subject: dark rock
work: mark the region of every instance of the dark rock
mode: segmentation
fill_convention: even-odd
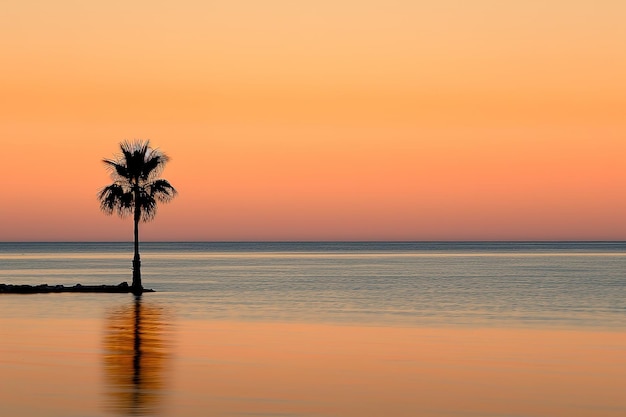
[[[132,292],[132,289],[127,282],[123,282],[118,285],[87,285],[77,284],[71,287],[67,287],[63,285],[55,285],[51,286],[47,284],[42,284],[34,286],[23,284],[19,285],[9,284],[0,284],[0,294],[23,294],[46,293],[75,292],[98,293],[128,293]],[[151,289],[143,289],[142,292],[155,292]]]

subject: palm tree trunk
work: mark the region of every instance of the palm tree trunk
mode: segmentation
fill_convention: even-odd
[[[133,265],[132,289],[134,294],[141,294],[143,289],[141,279],[141,269],[140,271],[141,264],[139,252],[138,229],[139,220],[135,219],[134,224],[134,256],[132,265]]]
[[[136,190],[135,200],[134,221],[134,248],[133,269],[132,286],[131,286],[133,294],[139,295],[143,292],[143,288],[141,280],[141,270],[140,272],[141,264],[139,250],[139,225],[140,215],[139,194]]]

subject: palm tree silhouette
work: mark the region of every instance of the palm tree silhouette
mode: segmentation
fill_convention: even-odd
[[[106,214],[110,215],[115,212],[122,218],[132,214],[134,221],[134,248],[132,290],[133,294],[140,294],[144,291],[141,281],[138,229],[140,220],[146,222],[151,220],[156,216],[157,202],[169,202],[177,193],[173,186],[166,180],[158,178],[169,158],[166,154],[157,149],[151,148],[148,140],[144,141],[136,140],[134,141],[124,141],[120,143],[121,154],[117,155],[112,159],[102,159],[110,172],[113,183],[101,189],[98,195],[101,210]]]

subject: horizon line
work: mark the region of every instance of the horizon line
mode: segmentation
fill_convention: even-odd
[[[140,241],[140,243],[215,243],[219,244],[224,243],[626,243],[626,239],[621,240],[613,239],[600,240],[596,239],[494,239],[475,239],[445,240],[440,240],[150,240]],[[127,243],[133,244],[133,240],[57,240],[30,240],[26,241],[0,241],[0,244],[35,243]]]

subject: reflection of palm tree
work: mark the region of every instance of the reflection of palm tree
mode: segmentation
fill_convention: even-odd
[[[154,415],[158,411],[159,401],[164,390],[165,380],[165,370],[168,360],[171,355],[170,350],[168,324],[164,310],[151,304],[143,305],[138,295],[132,305],[126,305],[110,312],[106,321],[106,331],[104,339],[104,363],[107,386],[108,407],[122,415]]]
[[[170,201],[176,194],[174,187],[166,180],[157,178],[170,158],[157,149],[150,148],[149,141],[138,141],[128,142],[120,143],[121,154],[114,159],[104,159],[103,161],[110,170],[113,183],[103,188],[98,195],[101,205],[101,210],[110,215],[115,211],[122,217],[133,214],[134,222],[134,248],[132,289],[134,294],[140,294],[143,290],[141,281],[138,230],[138,225],[140,220],[145,222],[153,219],[156,213],[157,203]]]

